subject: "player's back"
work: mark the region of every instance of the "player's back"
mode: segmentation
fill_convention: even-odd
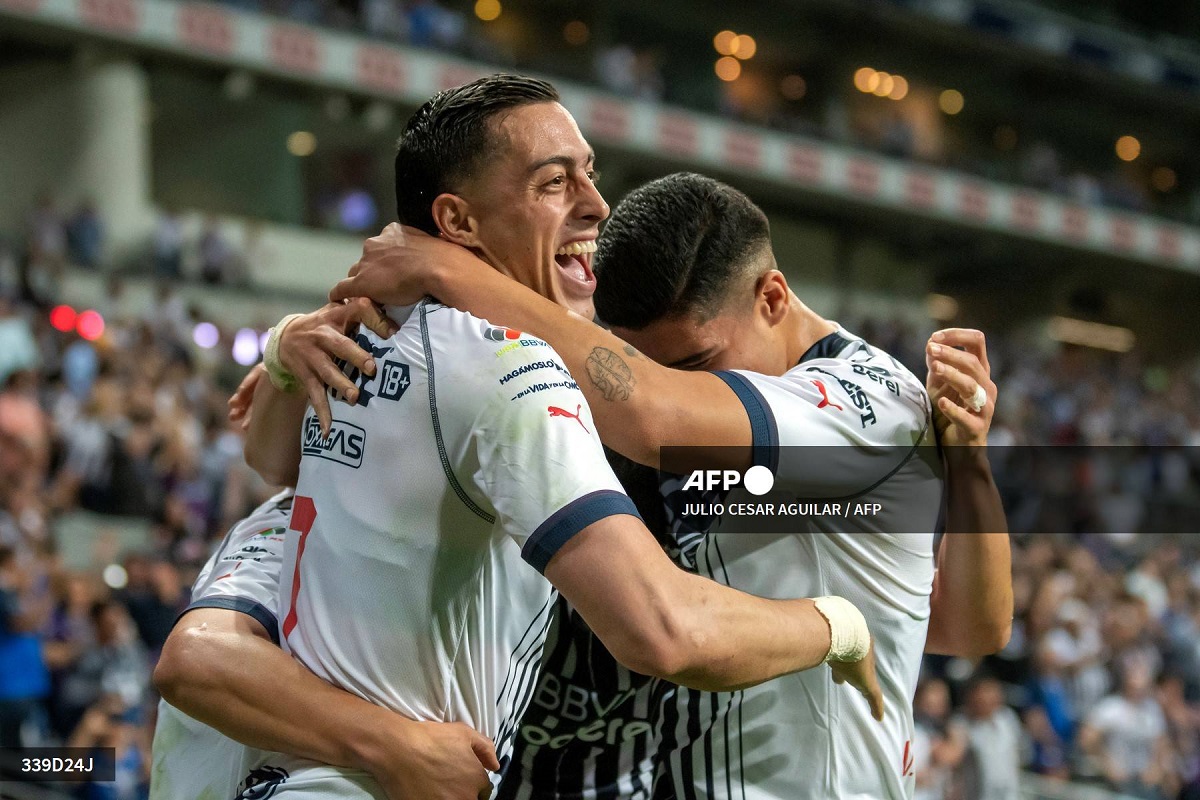
[[[412,308],[390,310],[401,329],[388,341],[360,332],[359,345],[370,350],[377,367],[374,378],[350,373],[361,389],[357,405],[334,401],[331,433],[323,438],[312,412],[305,420],[302,461],[281,589],[284,643],[304,665],[334,684],[413,719],[462,722],[493,738],[503,763],[518,718],[532,691],[552,606],[553,589],[539,573],[557,547],[575,533],[572,511],[599,502],[630,504],[606,464],[584,399],[555,353],[545,343],[426,300]]]
[[[759,498],[739,488],[723,499],[726,511],[703,538],[687,538],[694,549],[689,558],[700,573],[744,591],[773,598],[841,595],[863,611],[872,631],[885,707],[884,723],[874,721],[862,696],[832,682],[826,669],[795,673],[742,692],[717,695],[681,689],[664,704],[661,730],[671,787],[682,798],[745,798],[749,800],[893,800],[911,796],[913,783],[909,742],[913,734],[911,703],[926,636],[933,575],[933,532],[940,508],[941,482],[924,389],[910,372],[881,352],[841,332],[827,339],[826,354],[805,360],[779,379],[743,373],[725,375],[770,433],[760,438],[778,443],[775,490]],[[727,513],[733,506],[791,503],[794,507],[759,517]]]
[[[201,571],[194,584],[188,609],[207,608],[226,609],[248,614],[260,623],[272,638],[277,638],[278,579],[286,524],[292,501],[292,491],[285,490],[261,505],[231,529]],[[234,795],[246,761],[259,759],[266,754],[248,748],[160,700],[153,739],[150,800],[176,800],[183,797],[201,800],[224,800]]]

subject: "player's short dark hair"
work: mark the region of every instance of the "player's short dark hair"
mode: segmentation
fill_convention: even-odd
[[[719,181],[693,173],[682,172],[657,179],[629,193],[614,210],[600,238],[594,264],[598,284],[594,299],[598,318],[611,325],[638,330],[663,317],[697,313],[707,318],[721,310],[753,257],[770,244],[768,217],[743,193]]]
[[[508,74],[496,74],[438,93],[420,107],[409,120],[399,140],[395,163],[395,185],[398,221],[435,235],[439,232],[431,213],[431,203],[439,194],[455,191],[463,180],[472,176],[493,148],[491,122],[496,115],[524,105],[559,101],[559,93],[550,83],[533,78]]]

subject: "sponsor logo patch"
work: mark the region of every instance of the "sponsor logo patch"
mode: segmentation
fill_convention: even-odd
[[[356,469],[361,466],[365,444],[365,431],[360,427],[338,420],[333,421],[328,438],[322,436],[319,422],[314,415],[305,422],[302,455],[327,459]]]
[[[234,800],[266,800],[274,795],[279,786],[286,782],[289,776],[287,771],[279,767],[264,765],[253,770],[239,783]]]

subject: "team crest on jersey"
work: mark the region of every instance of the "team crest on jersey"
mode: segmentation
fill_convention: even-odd
[[[302,449],[303,456],[312,456],[327,459],[356,469],[361,466],[365,445],[366,433],[363,428],[338,420],[333,420],[328,437],[322,435],[320,424],[316,417],[312,416],[305,422]]]
[[[287,771],[279,767],[264,765],[253,770],[239,783],[234,800],[266,800],[274,795],[279,786],[286,782],[289,776]]]
[[[411,383],[409,364],[394,360],[385,360],[381,359],[395,348],[390,346],[376,347],[365,335],[360,333],[355,340],[359,347],[368,352],[377,364],[377,372],[373,375],[369,376],[343,359],[336,359],[335,363],[359,389],[357,404],[366,408],[374,397],[394,401],[400,399]]]
[[[510,328],[493,326],[486,322],[481,323],[481,332],[484,338],[493,341],[501,342],[504,341],[516,341],[522,336],[522,332]]]

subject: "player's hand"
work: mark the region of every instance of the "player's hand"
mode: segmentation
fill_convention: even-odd
[[[874,642],[872,641],[871,649],[863,659],[857,662],[829,662],[835,684],[849,684],[856,689],[868,700],[873,717],[878,721],[882,721],[884,713],[882,692],[877,679],[874,650]]]
[[[362,258],[350,269],[347,278],[336,284],[330,294],[331,302],[339,302],[347,298],[367,297],[385,305],[411,305],[423,297],[436,294],[435,270],[457,259],[476,259],[474,255],[464,248],[415,228],[392,223],[377,236],[365,240]]]
[[[935,332],[926,346],[927,388],[935,410],[935,424],[940,441],[945,445],[982,447],[986,445],[997,397],[997,388],[991,377],[984,334],[979,330],[951,328]],[[986,395],[986,402],[980,411],[974,411],[969,404],[978,387],[982,387]]]
[[[279,344],[280,363],[303,387],[320,423],[323,434],[327,436],[332,422],[326,387],[333,390],[351,404],[357,403],[359,388],[344,374],[334,360],[340,359],[368,376],[375,375],[376,365],[370,353],[362,349],[349,335],[360,323],[382,338],[389,338],[399,327],[368,299],[361,297],[342,303],[332,303],[296,319],[286,326]]]
[[[381,753],[377,764],[368,765],[369,770],[391,800],[410,800],[414,798],[433,800],[485,800],[490,797],[492,788],[487,772],[498,772],[500,768],[492,741],[473,729],[461,723],[419,722],[405,726],[403,734],[396,737],[396,746],[391,752]]]
[[[248,430],[250,423],[250,414],[253,397],[259,382],[267,374],[262,362],[251,368],[228,401],[228,418],[231,422],[240,423],[242,431]]]

